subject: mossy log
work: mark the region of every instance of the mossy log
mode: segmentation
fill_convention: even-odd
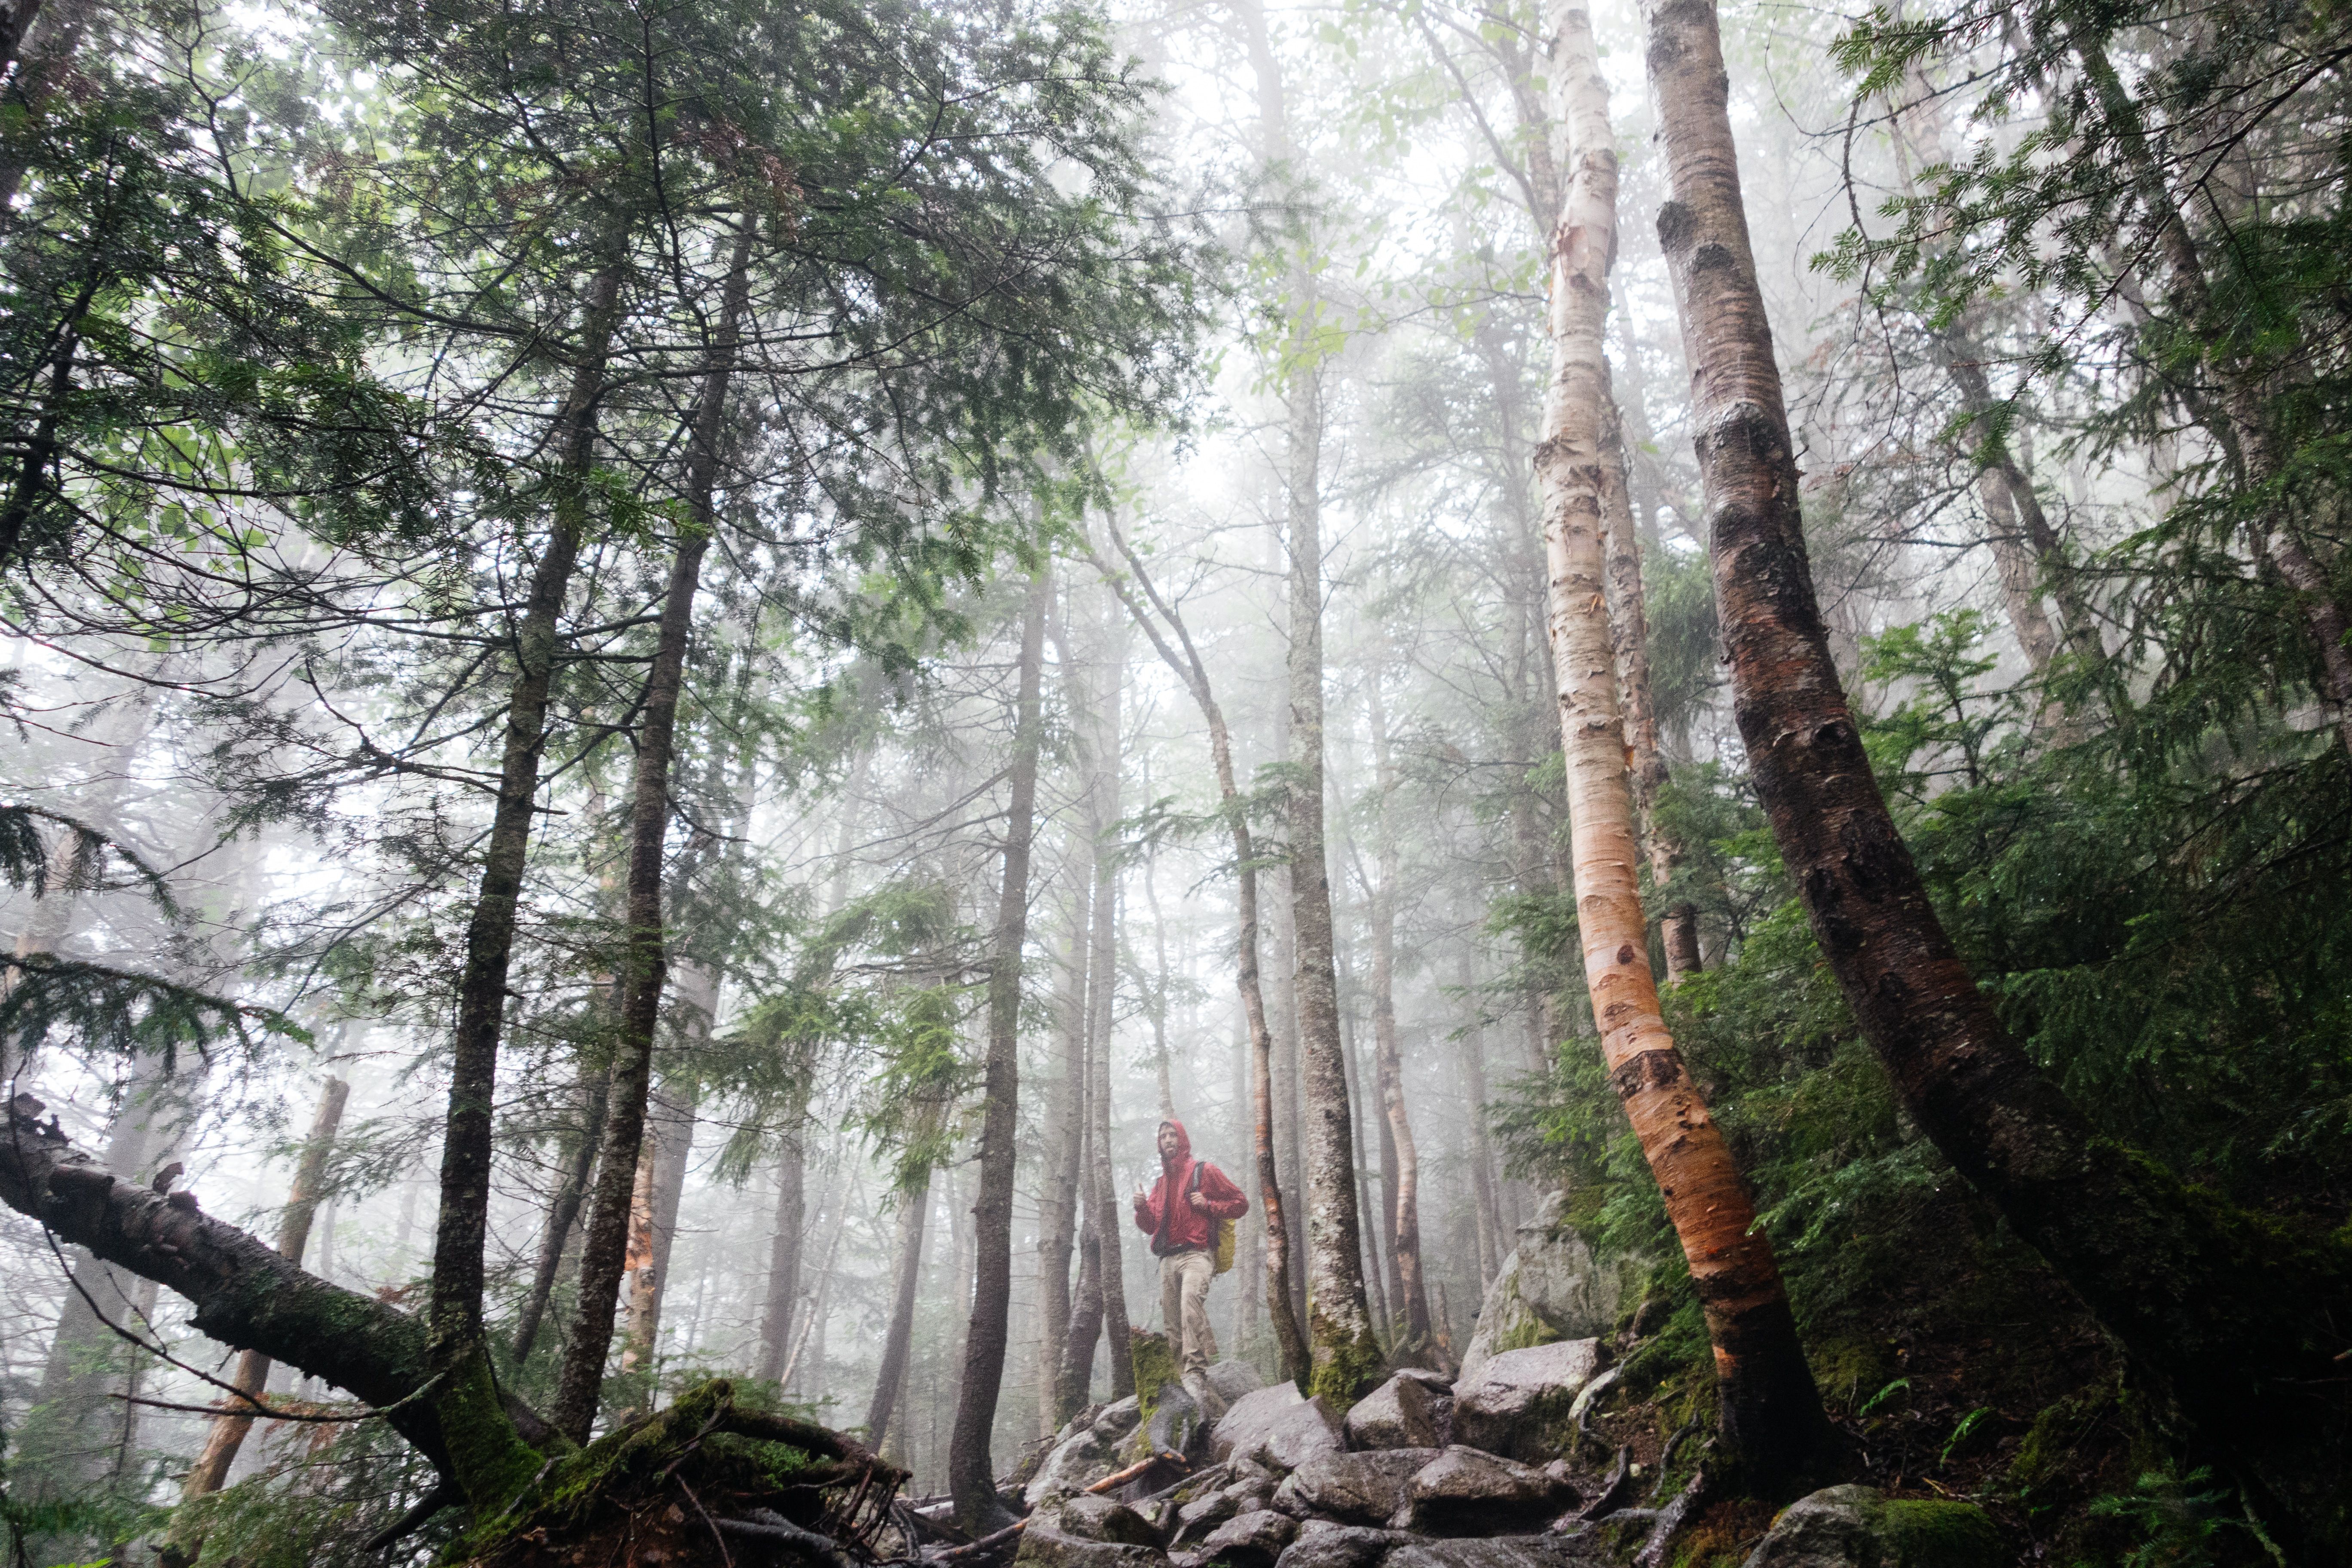
[[[503,1506],[477,1503],[475,1521],[448,1558],[478,1568],[548,1568],[578,1563],[704,1561],[730,1555],[738,1564],[815,1562],[839,1568],[872,1559],[872,1538],[887,1524],[889,1504],[907,1474],[826,1428],[738,1404],[732,1384],[717,1379],[690,1389],[667,1409],[615,1430],[586,1447],[551,1457]]]
[[[37,1100],[19,1095],[0,1134],[0,1202],[39,1221],[62,1239],[189,1299],[199,1331],[238,1349],[252,1349],[346,1390],[374,1408],[432,1462],[474,1517],[450,1560],[505,1568],[610,1561],[616,1543],[627,1561],[732,1559],[740,1565],[870,1561],[870,1544],[906,1475],[850,1438],[817,1425],[742,1405],[726,1380],[702,1384],[666,1410],[577,1448],[497,1385],[488,1361],[478,1356],[436,1385],[428,1376],[425,1322],[390,1304],[320,1280],[245,1230],[204,1215],[191,1193],[165,1194],[115,1176],[71,1143]]]

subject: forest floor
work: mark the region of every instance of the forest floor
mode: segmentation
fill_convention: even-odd
[[[2160,1416],[2125,1380],[2122,1357],[2064,1285],[1969,1197],[1946,1192],[1917,1209],[1897,1237],[1877,1237],[1825,1307],[1818,1304],[1804,1325],[1810,1357],[1829,1414],[1852,1444],[1857,1479],[1894,1498],[1967,1500],[1986,1510],[2022,1563],[2118,1564],[2151,1547],[2195,1549],[2194,1553],[2143,1560],[2222,1564],[2269,1561],[2252,1532],[2221,1509],[2221,1485],[2203,1479],[2164,1433]],[[1592,1424],[1608,1443],[1628,1445],[1651,1477],[1671,1433],[1712,1413],[1713,1371],[1703,1355],[1683,1358],[1646,1390],[1637,1386]],[[1761,1501],[1740,1500],[1715,1504],[1680,1536],[1671,1560],[1679,1568],[1728,1568],[1743,1562],[1771,1523],[1775,1510]],[[1668,1497],[1696,1461],[1686,1448],[1658,1489]]]

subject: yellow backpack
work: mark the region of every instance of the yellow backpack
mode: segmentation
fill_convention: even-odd
[[[1213,1273],[1221,1275],[1231,1270],[1234,1262],[1236,1241],[1236,1223],[1231,1218],[1217,1219],[1213,1249]],[[1188,1196],[1200,1193],[1203,1163],[1197,1159],[1193,1162],[1187,1191]]]

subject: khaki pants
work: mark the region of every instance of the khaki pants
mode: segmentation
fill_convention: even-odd
[[[1218,1352],[1205,1302],[1214,1274],[1214,1263],[1209,1252],[1194,1250],[1160,1258],[1162,1316],[1180,1375],[1206,1371]]]

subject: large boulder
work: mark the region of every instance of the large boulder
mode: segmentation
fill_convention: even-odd
[[[1556,1194],[1531,1222],[1517,1228],[1516,1249],[1506,1258],[1483,1300],[1476,1326],[1462,1355],[1460,1381],[1468,1381],[1488,1357],[1513,1350],[1568,1340],[1609,1337],[1627,1306],[1638,1299],[1648,1270],[1648,1260],[1635,1255],[1598,1256],[1563,1216],[1564,1196]]]
[[[1298,1522],[1288,1515],[1267,1509],[1240,1514],[1221,1525],[1202,1542],[1199,1554],[1203,1562],[1222,1562],[1234,1568],[1270,1568],[1293,1541],[1298,1531]]]
[[[1370,1526],[1387,1523],[1403,1503],[1406,1489],[1417,1472],[1438,1457],[1437,1451],[1427,1447],[1330,1454],[1299,1466],[1275,1494],[1274,1507],[1300,1517],[1315,1516],[1343,1523]]]
[[[1228,1360],[1213,1364],[1207,1371],[1206,1377],[1215,1394],[1229,1405],[1245,1395],[1265,1386],[1264,1380],[1253,1365],[1243,1361]]]
[[[1452,1394],[1426,1376],[1401,1373],[1386,1381],[1349,1409],[1342,1426],[1349,1447],[1361,1450],[1443,1447],[1452,1410]]]
[[[1432,1536],[1487,1536],[1540,1529],[1580,1500],[1562,1466],[1540,1469],[1477,1449],[1457,1445],[1450,1447],[1412,1478],[1393,1523],[1396,1527]]]
[[[1118,1439],[1100,1436],[1091,1427],[1066,1428],[1024,1489],[1024,1500],[1033,1510],[1056,1496],[1077,1492],[1118,1469]]]
[[[1390,1530],[1339,1525],[1324,1521],[1308,1521],[1300,1526],[1297,1537],[1278,1561],[1276,1568],[1376,1568],[1392,1549],[1411,1538]]]
[[[1943,1500],[1889,1500],[1867,1486],[1845,1485],[1813,1492],[1785,1510],[1747,1561],[1745,1568],[2001,1568],[2013,1560],[1989,1518],[1974,1505]]]
[[[1219,1421],[1210,1441],[1213,1459],[1244,1458],[1280,1470],[1290,1470],[1324,1455],[1345,1451],[1340,1422],[1322,1395],[1308,1401],[1300,1395],[1294,1383],[1287,1382],[1243,1394]]]
[[[1456,1384],[1452,1435],[1455,1442],[1522,1461],[1543,1464],[1569,1448],[1573,1434],[1572,1407],[1577,1396],[1601,1367],[1600,1342],[1586,1338],[1507,1352],[1490,1357]]]

